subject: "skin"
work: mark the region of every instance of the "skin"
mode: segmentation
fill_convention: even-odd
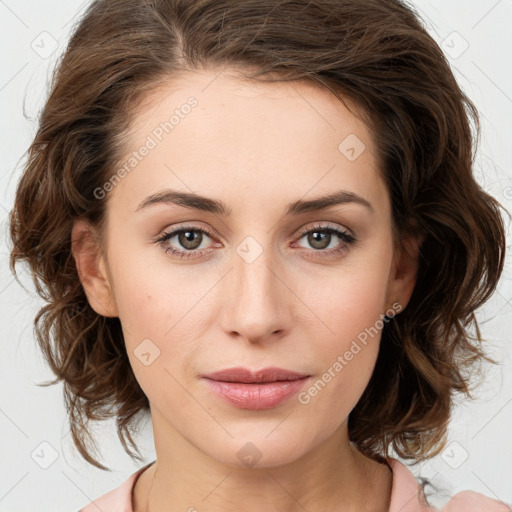
[[[350,347],[357,335],[376,323],[395,301],[405,308],[414,287],[417,259],[417,240],[404,238],[407,254],[393,251],[390,196],[379,171],[371,134],[365,124],[327,90],[307,82],[264,84],[244,81],[225,71],[204,70],[184,75],[151,92],[134,111],[125,155],[140,147],[154,128],[193,95],[199,103],[109,194],[103,253],[89,235],[95,231],[86,221],[76,220],[73,229],[73,252],[88,301],[100,315],[120,317],[133,372],[150,402],[157,462],[143,473],[134,488],[134,511],[145,512],[148,496],[151,512],[169,510],[235,511],[242,505],[245,511],[387,511],[393,482],[390,468],[361,455],[348,441],[347,420],[372,375],[381,337],[376,334],[308,404],[301,404],[296,395],[276,408],[258,411],[238,409],[214,395],[199,375],[234,366],[257,368],[276,366],[310,374],[316,382]],[[196,193],[225,202],[233,212],[228,217],[172,204],[156,204],[136,210],[145,197],[167,188]],[[186,224],[213,232],[195,244],[206,253],[185,260],[168,253],[154,238]],[[320,211],[284,216],[285,208],[291,201],[312,199],[342,189],[352,191],[371,203],[373,210],[352,201]],[[351,245],[332,234],[327,248],[297,230],[318,227],[318,223],[355,234],[357,241]],[[351,162],[337,147],[351,133],[366,145],[360,156]],[[159,348],[161,354],[147,367],[133,353],[145,338]],[[250,235],[263,252],[250,263],[240,256],[236,248]],[[261,458],[250,468],[236,454],[250,441]],[[167,244],[185,252],[184,239],[174,236]],[[343,248],[339,253],[325,254],[330,248]]]

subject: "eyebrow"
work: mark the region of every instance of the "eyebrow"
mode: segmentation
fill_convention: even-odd
[[[174,204],[196,210],[200,211],[209,212],[217,215],[226,216],[231,215],[232,211],[226,204],[219,200],[209,198],[188,192],[184,192],[167,189],[151,195],[144,199],[139,205],[135,211],[139,211],[151,205],[160,204]],[[305,213],[319,211],[339,204],[354,203],[362,205],[366,207],[373,213],[374,209],[370,202],[362,197],[351,191],[345,190],[341,190],[334,193],[309,200],[298,200],[287,205],[285,215],[297,215]]]

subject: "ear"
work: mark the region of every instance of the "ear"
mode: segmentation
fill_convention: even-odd
[[[401,245],[395,252],[388,283],[387,305],[397,302],[402,306],[402,311],[406,307],[414,290],[419,262],[419,252],[424,236],[414,235],[407,235],[402,238]]]
[[[107,317],[118,317],[118,312],[107,270],[107,265],[104,256],[102,255],[97,231],[87,220],[79,219],[74,222],[71,235],[72,253],[75,260],[79,277],[90,305],[98,314]]]

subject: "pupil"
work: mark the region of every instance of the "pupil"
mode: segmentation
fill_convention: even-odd
[[[198,239],[200,239],[200,238],[199,234],[192,231],[181,232],[181,238],[180,243],[181,243],[183,247],[190,249],[195,249],[199,244],[200,245],[200,240],[198,245],[197,240]]]
[[[318,232],[313,232],[310,236],[312,239],[312,241],[310,240],[311,245],[317,249],[321,249],[327,247],[329,244],[329,240],[330,234],[326,233]]]

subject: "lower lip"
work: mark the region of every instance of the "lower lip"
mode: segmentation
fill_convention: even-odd
[[[278,406],[300,391],[309,377],[299,379],[256,384],[224,382],[212,380],[207,378],[204,379],[211,390],[238,408],[255,410],[268,409]]]

